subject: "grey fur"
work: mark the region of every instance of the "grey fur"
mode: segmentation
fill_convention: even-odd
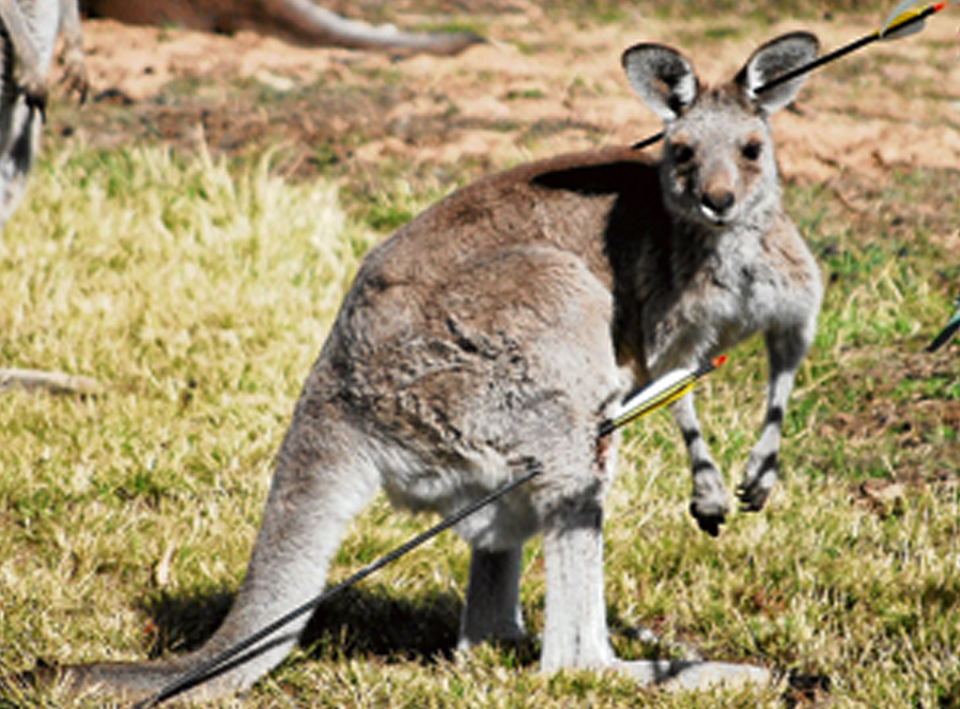
[[[48,75],[57,36],[62,31],[65,38],[63,58],[65,64],[66,80],[72,88],[84,93],[87,88],[77,0],[0,0],[0,81],[3,85],[0,89],[0,229],[5,223],[17,205],[25,187],[27,177],[37,150],[48,91]]]
[[[452,55],[484,40],[471,32],[427,32],[403,31],[391,24],[374,25],[340,16],[318,5],[311,0],[86,0],[85,7],[90,16],[107,17],[134,24],[173,25],[208,31],[227,33],[248,30],[279,37],[289,42],[305,46],[337,46],[355,49],[383,51],[400,55],[420,52],[441,55]]]
[[[521,544],[541,532],[547,578],[541,668],[613,668],[645,682],[693,687],[715,682],[764,682],[770,673],[759,667],[718,662],[618,661],[608,642],[603,583],[603,499],[615,476],[616,435],[598,440],[598,426],[633,387],[677,366],[693,366],[759,331],[764,334],[770,354],[769,413],[742,480],[741,500],[748,509],[762,508],[773,480],[783,412],[797,366],[813,337],[822,288],[817,265],[780,204],[778,175],[766,118],[770,108],[741,81],[703,90],[680,55],[670,48],[641,44],[624,55],[632,85],[668,119],[663,161],[623,148],[573,155],[528,164],[467,186],[423,213],[368,254],[308,377],[278,455],[274,478],[245,578],[223,627],[199,651],[165,662],[62,667],[53,674],[75,688],[143,695],[318,593],[345,526],[381,486],[400,507],[447,514],[535,465],[544,474],[457,527],[474,549],[460,635],[462,649],[491,637],[515,638],[525,630],[517,593]],[[701,437],[691,396],[673,408],[690,450],[694,474],[692,511],[703,528],[715,532],[729,509],[723,483]],[[246,688],[280,661],[295,642],[303,624],[263,645],[261,653],[196,691],[196,697]],[[755,64],[789,66],[788,58],[816,51],[813,36],[795,34],[768,44],[751,58],[741,76],[756,77]]]

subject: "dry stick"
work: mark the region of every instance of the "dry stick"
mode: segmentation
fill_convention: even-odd
[[[925,19],[940,11],[946,6],[946,2],[939,2],[930,5],[922,10],[894,22],[882,29],[873,32],[808,63],[776,77],[757,89],[756,93],[762,93],[820,67],[879,40],[889,38],[896,38],[897,34],[913,26],[917,23],[923,23]],[[654,144],[665,137],[665,133],[661,131],[633,144],[632,149],[639,150]]]
[[[19,387],[29,391],[42,389],[54,394],[68,394],[91,395],[101,393],[102,387],[99,382],[88,377],[67,374],[60,372],[52,372],[27,369],[9,368],[0,370],[0,392]]]
[[[283,616],[264,628],[173,680],[153,695],[135,704],[132,709],[149,709],[189,689],[204,683],[229,668],[226,663],[235,659],[238,664],[246,659],[240,655],[297,618],[311,611],[329,599],[399,558],[491,503],[541,474],[543,469],[535,465],[528,472],[462,509],[354,574]],[[708,374],[725,361],[726,357],[720,356],[694,370],[675,369],[644,387],[626,400],[613,418],[602,421],[598,428],[598,436],[606,436],[627,423],[643,417],[680,397],[692,388],[697,380]]]

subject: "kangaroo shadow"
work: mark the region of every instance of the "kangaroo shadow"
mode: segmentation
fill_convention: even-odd
[[[347,588],[317,608],[312,614],[298,644],[310,658],[321,660],[377,657],[384,661],[416,662],[425,665],[453,658],[456,648],[462,600],[458,595],[440,592],[414,596],[401,596],[382,586]],[[223,621],[235,596],[227,591],[179,595],[164,594],[143,599],[138,605],[148,618],[147,627],[152,639],[148,653],[151,657],[188,652],[198,648],[208,640]],[[515,661],[519,664],[532,664],[536,660],[532,642],[517,644]]]

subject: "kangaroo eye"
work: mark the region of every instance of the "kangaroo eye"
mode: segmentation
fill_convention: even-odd
[[[694,156],[694,150],[688,145],[680,143],[682,144],[672,144],[670,147],[670,154],[673,162],[678,165],[683,165],[690,162]]]
[[[741,147],[741,153],[744,158],[751,161],[755,161],[761,156],[763,145],[758,141],[751,141]]]

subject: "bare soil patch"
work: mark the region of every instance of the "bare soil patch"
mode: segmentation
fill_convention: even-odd
[[[771,17],[769,23],[723,15],[662,21],[636,12],[617,25],[558,19],[533,2],[470,3],[469,20],[484,30],[489,41],[453,58],[416,57],[395,62],[390,56],[333,49],[304,49],[246,32],[230,38],[166,28],[130,27],[103,20],[88,20],[84,26],[94,100],[80,110],[63,97],[52,107],[51,133],[106,147],[161,140],[178,149],[194,149],[202,142],[214,153],[249,156],[278,145],[285,157],[279,167],[291,176],[308,177],[336,164],[357,167],[394,161],[418,168],[468,164],[478,173],[534,157],[599,145],[629,143],[656,131],[659,126],[629,91],[618,64],[621,51],[634,42],[652,40],[678,45],[692,57],[705,78],[715,81],[736,70],[753,47],[780,32],[805,28],[817,33],[828,50],[870,32],[881,18],[848,16],[811,22]],[[875,178],[896,167],[960,167],[960,41],[952,8],[931,20],[923,34],[890,43],[879,43],[816,72],[794,110],[775,117],[780,156],[786,179],[821,182],[853,173]],[[401,5],[391,20],[413,27],[426,19]]]

